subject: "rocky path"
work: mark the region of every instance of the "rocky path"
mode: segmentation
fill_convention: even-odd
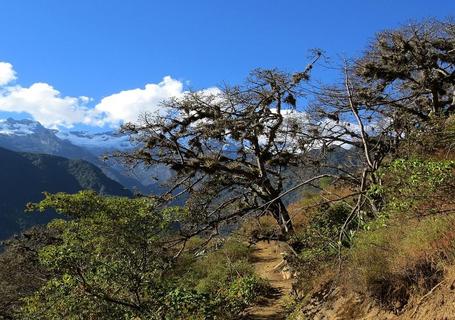
[[[283,277],[279,270],[274,270],[274,267],[283,261],[281,253],[285,251],[284,244],[277,241],[261,241],[256,244],[253,253],[253,263],[257,274],[264,279],[268,280],[273,289],[270,293],[249,310],[246,319],[252,320],[273,319],[285,319],[285,298],[290,292],[292,288],[292,279],[283,279]]]

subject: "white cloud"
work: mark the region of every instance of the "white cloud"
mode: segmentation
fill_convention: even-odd
[[[161,102],[172,97],[177,97],[183,94],[183,83],[169,76],[165,76],[162,81],[157,84],[146,84],[144,89],[134,89],[122,91],[103,98],[100,103],[96,105],[94,110],[98,114],[102,114],[101,123],[109,123],[115,125],[124,122],[133,122],[137,121],[139,116],[145,112],[152,113],[161,113],[165,111],[159,107]]]
[[[183,83],[168,76],[164,77],[162,81],[156,84],[152,83],[146,84],[144,88],[140,88],[122,91],[103,98],[94,108],[90,108],[88,104],[93,103],[93,99],[85,96],[78,97],[64,96],[50,84],[39,82],[33,84],[29,87],[23,87],[19,85],[11,86],[7,84],[16,79],[16,74],[11,63],[0,62],[0,111],[26,113],[32,116],[34,120],[39,121],[43,126],[54,128],[61,126],[66,127],[71,127],[77,124],[83,124],[99,126],[107,125],[116,126],[129,121],[137,121],[139,116],[144,112],[161,113],[165,110],[160,109],[160,103],[164,100],[183,94]]]
[[[16,79],[16,74],[13,68],[12,64],[5,62],[1,62],[0,60],[0,86],[3,85],[7,84]]]
[[[10,112],[23,112],[29,114],[43,125],[47,127],[55,127],[59,126],[70,127],[77,123],[83,123],[88,124],[92,122],[90,115],[90,111],[86,106],[86,101],[85,97],[67,97],[61,96],[60,92],[47,83],[33,83],[29,88],[18,86],[7,87],[0,91],[0,110]]]

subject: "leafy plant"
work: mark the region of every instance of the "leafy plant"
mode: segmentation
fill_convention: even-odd
[[[136,198],[104,197],[88,190],[74,195],[62,194],[47,194],[44,200],[39,203],[29,205],[29,210],[45,211],[50,208],[70,216],[71,220],[55,220],[48,226],[61,236],[61,240],[43,247],[39,252],[40,262],[51,275],[48,281],[32,295],[26,298],[21,313],[21,319],[76,319],[85,318],[108,319],[225,319],[236,316],[253,301],[263,286],[247,262],[250,250],[240,242],[227,241],[223,247],[202,257],[196,257],[189,252],[183,253],[181,259],[177,259],[177,249],[172,246],[175,241],[174,221],[186,216],[187,212],[180,208],[159,209],[150,198]],[[198,246],[194,240],[193,245]]]
[[[438,161],[436,160],[426,160],[415,158],[409,159],[399,159],[395,160],[388,166],[380,170],[379,174],[383,181],[383,185],[374,185],[369,191],[371,195],[381,195],[386,203],[385,211],[391,213],[405,213],[417,215],[427,214],[433,214],[447,207],[450,203],[447,196],[454,193],[455,183],[455,161],[449,160]]]

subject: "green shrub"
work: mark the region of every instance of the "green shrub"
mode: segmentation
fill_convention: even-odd
[[[307,225],[303,226],[291,239],[290,243],[295,250],[299,253],[296,259],[291,258],[290,262],[299,275],[298,280],[300,289],[306,290],[312,286],[313,277],[320,275],[322,270],[331,265],[338,254],[339,246],[339,237],[341,228],[350,214],[350,209],[345,203],[336,203],[330,206],[324,205],[316,214],[312,216]],[[342,238],[342,246],[347,248],[350,244],[351,232],[356,226],[356,222],[354,221],[348,225]]]
[[[227,310],[230,315],[234,319],[247,307],[251,305],[257,298],[260,295],[265,293],[268,289],[268,284],[263,280],[254,275],[250,275],[248,276],[240,277],[234,280],[228,288],[226,294],[226,302]]]
[[[373,185],[369,192],[370,196],[381,196],[386,204],[383,211],[384,214],[404,214],[416,216],[421,215],[435,214],[444,209],[443,205],[450,203],[454,204],[455,192],[455,161],[448,161],[425,160],[414,158],[409,159],[397,159],[390,164],[379,171],[379,175],[383,181],[382,185]]]
[[[176,208],[159,209],[149,198],[132,199],[116,197],[102,197],[93,192],[81,192],[74,195],[63,194],[47,195],[41,203],[30,205],[30,209],[45,210],[53,208],[70,216],[71,220],[55,220],[48,226],[57,231],[61,238],[58,242],[44,246],[39,252],[40,263],[51,273],[49,279],[38,291],[26,298],[20,319],[150,319],[234,319],[261,293],[262,283],[254,274],[253,268],[248,261],[250,252],[246,245],[234,239],[229,240],[219,249],[208,247],[206,255],[196,256],[190,251],[186,252],[176,259],[177,247],[167,245],[176,239],[171,225],[174,217],[186,214],[184,209]],[[188,245],[195,250],[205,241],[196,238]]]
[[[178,272],[181,276],[180,283],[185,283],[185,287],[192,288],[200,295],[210,297],[210,306],[211,314],[220,319],[237,319],[244,309],[250,305],[266,290],[267,286],[266,282],[257,277],[254,272],[254,269],[250,261],[251,249],[244,243],[234,238],[229,238],[223,242],[222,247],[216,248],[217,246],[207,247],[204,255],[196,259],[188,259],[185,263],[191,263],[191,266]]]

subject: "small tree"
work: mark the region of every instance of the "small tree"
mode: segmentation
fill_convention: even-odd
[[[61,193],[48,195],[39,203],[29,204],[28,209],[42,212],[52,209],[69,216],[70,220],[55,219],[41,232],[28,231],[19,243],[13,242],[5,254],[0,255],[0,263],[4,262],[5,271],[1,270],[0,275],[11,278],[0,282],[5,287],[0,289],[1,296],[5,301],[0,303],[3,308],[0,313],[8,319],[16,316],[21,319],[177,319],[234,319],[257,298],[265,287],[254,274],[252,268],[245,267],[249,251],[245,244],[232,240],[225,243],[221,251],[213,251],[203,256],[196,256],[194,248],[198,250],[197,240],[185,252],[176,246],[178,238],[174,234],[173,221],[181,216],[185,219],[185,210],[181,208],[158,208],[154,200],[145,197],[133,199],[101,196],[91,191],[82,191],[73,195]],[[203,285],[210,283],[210,289]]]
[[[157,315],[156,309],[165,309],[164,297],[174,289],[168,286],[163,276],[166,269],[170,267],[171,258],[164,244],[169,223],[161,211],[157,210],[150,199],[133,199],[112,197],[102,197],[91,191],[86,191],[73,195],[61,193],[53,195],[47,194],[45,199],[39,203],[29,205],[29,210],[42,212],[52,209],[70,216],[71,220],[55,220],[48,226],[60,235],[61,240],[46,246],[39,251],[39,258],[42,265],[52,276],[44,285],[26,300],[21,319],[54,319],[79,317],[105,319],[129,317],[140,315]]]
[[[148,165],[163,164],[173,169],[176,173],[176,182],[166,196],[170,197],[172,190],[180,190],[180,194],[190,192],[190,198],[187,203],[194,216],[194,223],[198,225],[197,232],[218,226],[221,221],[228,221],[260,209],[271,213],[281,228],[283,234],[292,233],[293,228],[290,216],[280,196],[284,185],[289,176],[285,174],[286,169],[298,167],[302,160],[304,152],[312,142],[305,133],[306,129],[303,125],[303,114],[295,112],[298,98],[302,97],[301,82],[308,79],[310,69],[320,56],[318,52],[316,58],[304,71],[293,75],[273,70],[257,70],[252,73],[244,86],[227,87],[209,92],[192,92],[165,102],[162,107],[167,111],[165,115],[144,114],[139,123],[129,123],[123,126],[123,131],[131,135],[138,144],[138,148],[133,152],[120,154],[130,165],[139,163]]]

